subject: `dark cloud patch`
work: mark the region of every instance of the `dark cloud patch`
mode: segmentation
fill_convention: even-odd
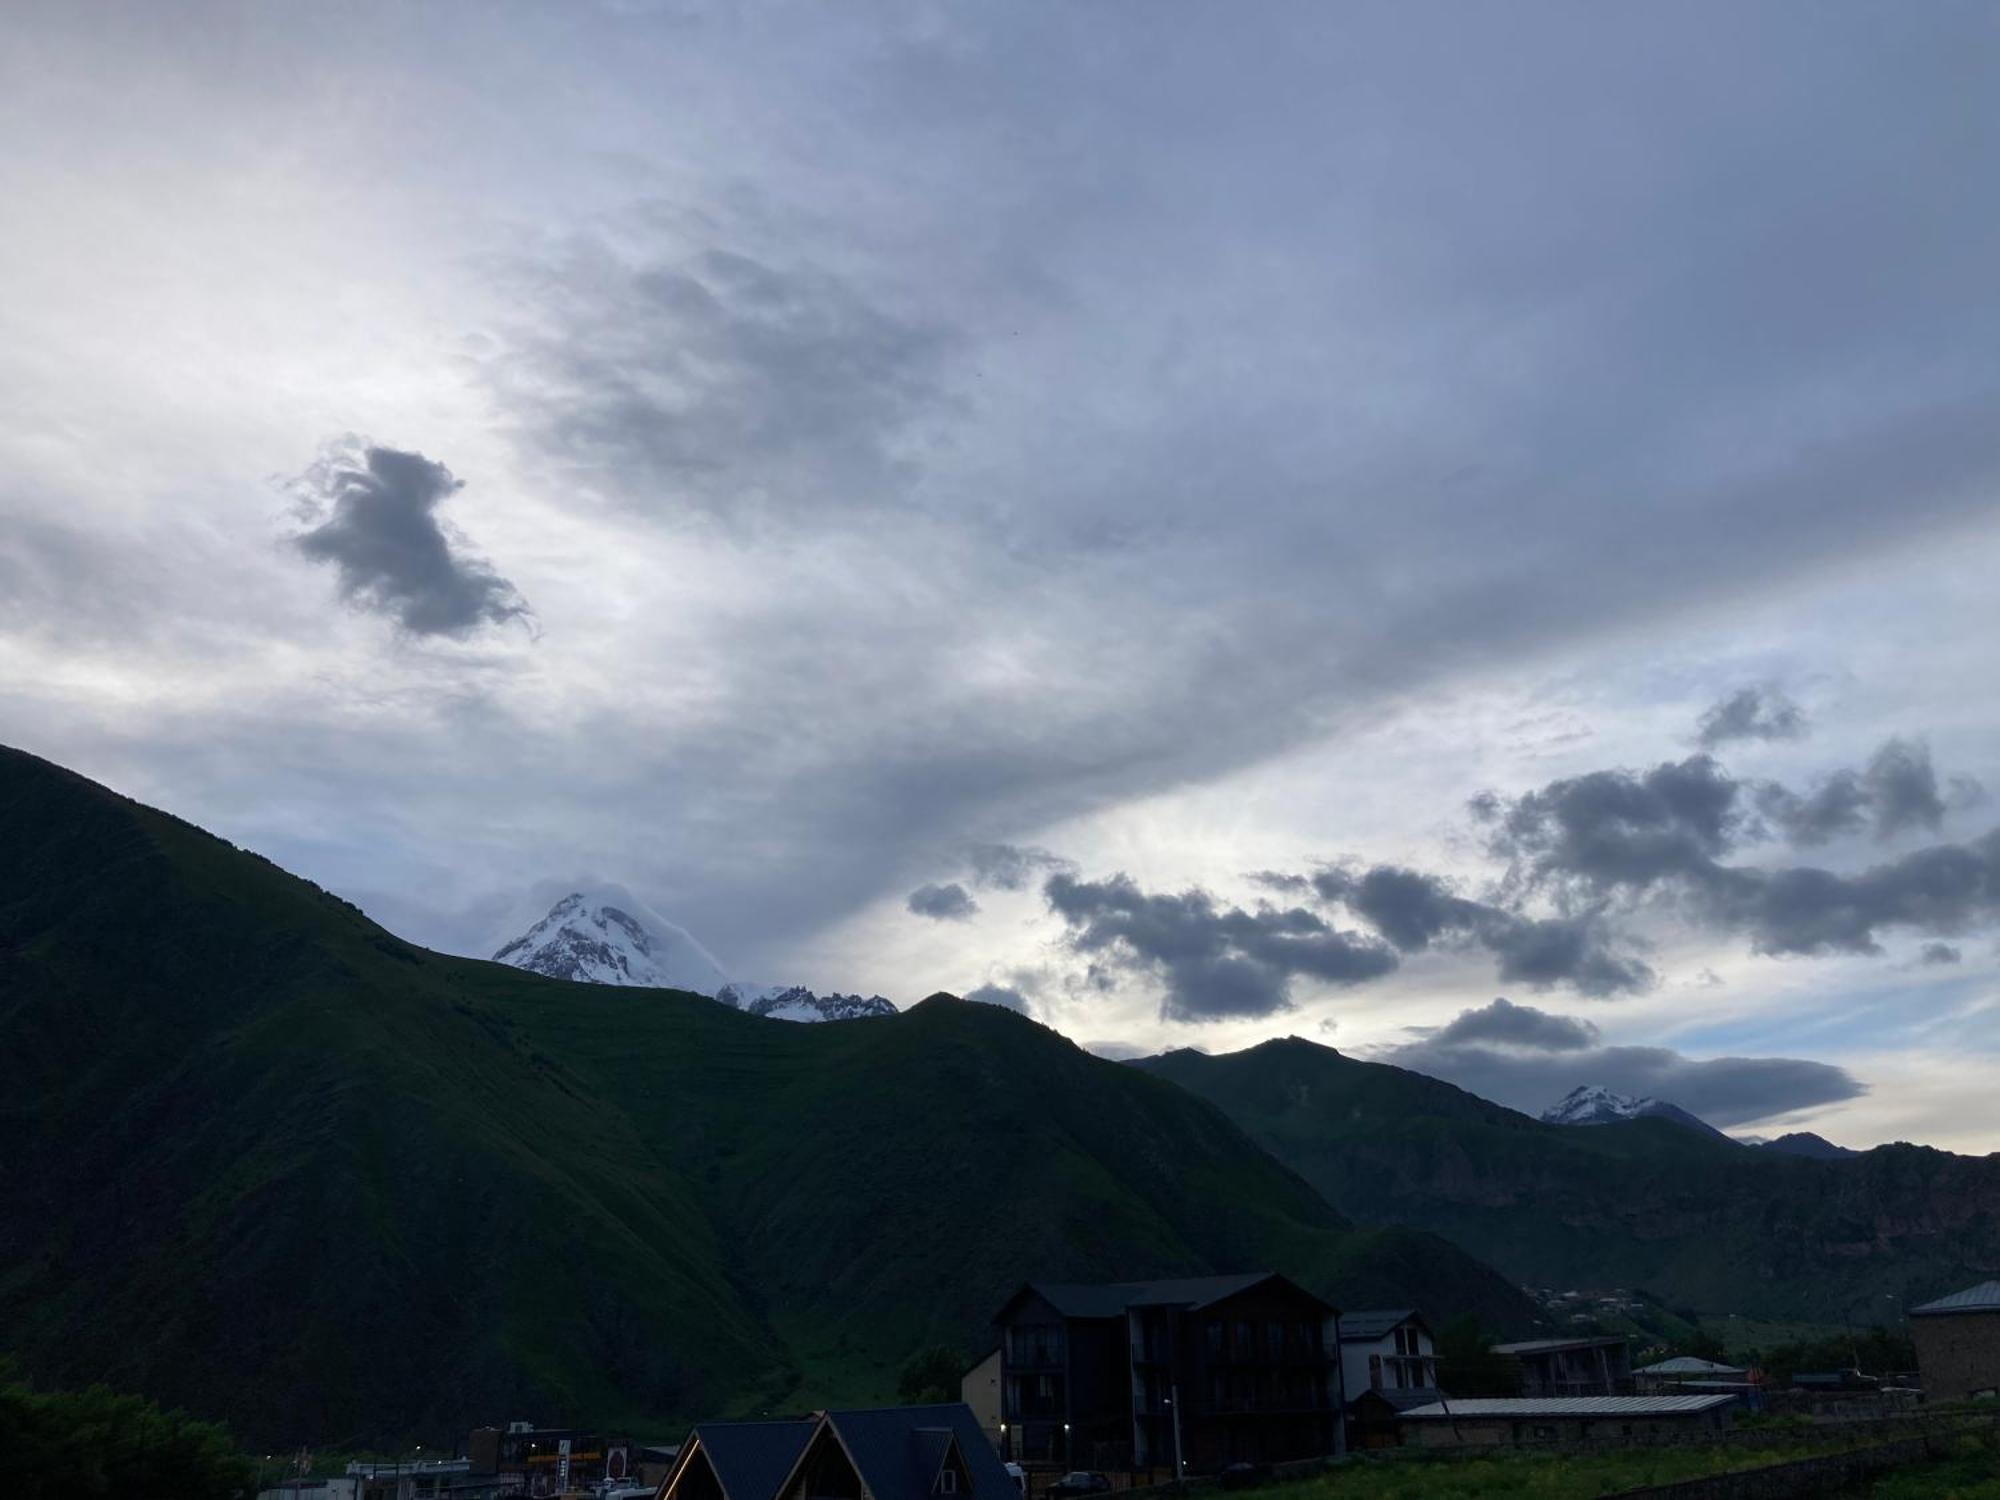
[[[1858,774],[1844,769],[1825,778],[1807,793],[1796,792],[1777,783],[1766,783],[1758,787],[1755,794],[1757,808],[1787,841],[1799,847],[1812,847],[1861,830],[1867,824],[1869,803]]]
[[[1540,917],[1462,897],[1443,878],[1399,866],[1376,866],[1358,873],[1336,867],[1323,869],[1311,878],[1312,887],[1322,899],[1346,906],[1403,953],[1421,952],[1439,942],[1474,943],[1495,955],[1500,979],[1542,989],[1564,984],[1590,995],[1609,995],[1646,989],[1656,980],[1651,968],[1637,958],[1617,952],[1615,936],[1599,912],[1590,910]]]
[[[1254,910],[1220,904],[1199,888],[1172,895],[1147,894],[1125,874],[1093,883],[1066,873],[1052,876],[1043,885],[1048,904],[1069,928],[1069,942],[1076,951],[1163,983],[1162,1017],[1195,1022],[1242,1016],[1263,1016],[1292,1008],[1290,984],[1299,977],[1348,986],[1381,976],[1398,967],[1396,952],[1382,941],[1339,930],[1308,908],[1261,905]]]
[[[996,1005],[1024,1014],[1032,1014],[1032,1006],[1027,996],[1018,989],[1009,986],[986,984],[968,991],[963,998],[971,1002]]]
[[[911,892],[906,902],[907,910],[913,914],[938,920],[969,920],[979,909],[977,903],[961,884],[955,883],[945,884],[926,884]]]
[[[485,625],[530,618],[530,609],[513,585],[466,549],[464,542],[442,524],[437,509],[463,485],[445,466],[414,452],[350,443],[335,448],[295,484],[304,517],[314,523],[292,542],[305,557],[335,566],[343,596],[356,606],[386,615],[411,634],[463,637]]]
[[[1489,924],[1479,936],[1496,957],[1498,978],[1543,990],[1563,984],[1591,997],[1645,991],[1657,981],[1653,969],[1635,956],[1617,951],[1614,934],[1601,914],[1591,913],[1541,918],[1513,916]]]
[[[1939,830],[1946,810],[1927,745],[1895,738],[1883,745],[1870,762],[1865,774],[1878,837],[1887,838],[1911,828]]]
[[[1489,828],[1490,848],[1511,861],[1507,885],[1514,892],[1545,890],[1571,909],[1659,895],[1677,897],[1684,913],[1703,926],[1747,933],[1754,951],[1777,955],[1879,952],[1881,929],[1900,928],[1948,936],[2000,918],[2000,829],[1968,844],[1938,844],[1852,874],[1806,865],[1771,869],[1722,861],[1738,847],[1764,836],[1759,814],[1796,842],[1813,842],[1869,825],[1884,839],[1915,826],[1938,827],[1946,809],[1927,750],[1918,742],[1892,738],[1860,772],[1839,772],[1805,795],[1774,786],[1745,787],[1704,754],[1639,773],[1614,769],[1562,780],[1510,802],[1485,798],[1475,810]]]
[[[742,248],[758,235],[748,229],[734,243],[678,244],[633,257],[604,240],[579,238],[544,265],[524,269],[520,292],[532,314],[489,373],[540,447],[576,465],[596,485],[643,507],[692,507],[718,514],[779,517],[876,506],[900,499],[915,471],[916,427],[948,406],[940,375],[951,335],[933,323],[884,307],[850,279],[820,265]]]
[[[1870,827],[1881,840],[1914,829],[1939,830],[1947,810],[1947,796],[1941,789],[1928,747],[1920,741],[1892,737],[1879,748],[1862,771],[1841,770],[1825,778],[1804,795],[1774,783],[1759,784],[1754,793],[1757,807],[1791,843],[1808,848]],[[1951,804],[1966,805],[1977,800],[1978,784],[1963,777],[1954,780]]]
[[[1934,845],[1851,875],[1806,866],[1772,870],[1714,867],[1698,884],[1692,909],[1714,925],[1747,931],[1756,951],[1775,955],[1872,954],[1880,951],[1879,932],[1889,927],[1948,936],[2000,920],[2000,829],[1966,845]]]
[[[1315,889],[1313,880],[1305,875],[1268,870],[1247,872],[1245,877],[1249,882],[1262,888],[1290,895],[1304,895],[1312,893]]]
[[[1443,879],[1402,867],[1379,865],[1358,874],[1337,868],[1322,869],[1312,880],[1313,887],[1324,900],[1340,902],[1375,927],[1390,942],[1404,953],[1422,951],[1442,935],[1475,930],[1497,913],[1493,909],[1457,896]]]
[[[1526,1113],[1536,1114],[1580,1084],[1601,1084],[1621,1093],[1665,1099],[1720,1127],[1737,1126],[1859,1096],[1865,1087],[1844,1069],[1810,1060],[1779,1058],[1693,1059],[1665,1047],[1601,1046],[1596,1028],[1586,1022],[1497,999],[1488,1006],[1467,1010],[1435,1032],[1376,1053],[1375,1059],[1440,1078]]]
[[[1701,717],[1698,728],[1698,742],[1708,749],[1732,740],[1778,741],[1802,738],[1809,728],[1803,710],[1773,686],[1744,687],[1710,707]]]
[[[1516,875],[1531,884],[1579,887],[1590,892],[1648,887],[1664,880],[1707,872],[1731,846],[1744,821],[1740,786],[1711,756],[1700,754],[1644,771],[1604,770],[1554,782],[1501,808],[1489,800],[1475,804],[1474,814],[1492,822],[1492,851],[1514,862]]]
[[[1600,1028],[1588,1020],[1555,1014],[1498,997],[1483,1008],[1465,1010],[1427,1039],[1433,1046],[1450,1047],[1477,1044],[1518,1047],[1547,1052],[1579,1051],[1595,1046],[1601,1038]]]
[[[967,851],[974,881],[980,886],[1012,891],[1023,890],[1047,872],[1074,870],[1072,861],[1037,846],[1020,846],[997,842],[975,844]]]
[[[1952,965],[1961,962],[1962,952],[1958,947],[1939,941],[1924,944],[1920,952],[1920,963],[1930,966]]]

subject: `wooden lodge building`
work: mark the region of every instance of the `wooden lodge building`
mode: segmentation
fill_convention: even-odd
[[[1103,1470],[1174,1469],[1177,1453],[1189,1473],[1214,1472],[1236,1461],[1269,1462],[1331,1454],[1341,1447],[1342,1397],[1334,1307],[1278,1274],[1249,1274],[1096,1285],[1045,1283],[1025,1284],[995,1315],[1000,1339],[1003,1455],[1020,1463]]]
[[[1497,1344],[1492,1351],[1509,1359],[1519,1371],[1521,1396],[1531,1398],[1611,1397],[1633,1394],[1633,1383],[1627,1340],[1616,1335],[1545,1339]]]

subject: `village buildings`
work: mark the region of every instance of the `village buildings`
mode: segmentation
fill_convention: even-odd
[[[1556,1338],[1495,1344],[1492,1351],[1511,1360],[1519,1370],[1521,1396],[1532,1398],[1608,1397],[1631,1394],[1633,1388],[1627,1342],[1622,1336]]]
[[[1739,1398],[1727,1393],[1656,1396],[1488,1398],[1448,1399],[1402,1411],[1395,1417],[1408,1445],[1423,1447],[1494,1447],[1608,1443],[1642,1445],[1718,1433],[1728,1427]]]
[[[1108,1284],[1031,1283],[1022,1287],[995,1315],[1001,1343],[1003,1452],[1010,1459],[1084,1469],[1173,1469],[1182,1462],[1188,1472],[1214,1472],[1235,1461],[1265,1462],[1330,1454],[1341,1445],[1342,1392],[1332,1306],[1276,1273]]]
[[[1361,1391],[1431,1389],[1438,1385],[1438,1369],[1434,1336],[1418,1311],[1406,1309],[1343,1312],[1338,1321],[1338,1339],[1344,1388],[1350,1400]]]

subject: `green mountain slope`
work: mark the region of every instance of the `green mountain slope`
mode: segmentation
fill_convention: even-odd
[[[562,983],[403,944],[343,902],[208,834],[26,755],[0,749],[0,1041],[13,1065],[0,1119],[0,1344],[53,1384],[103,1380],[231,1421],[250,1438],[278,1442],[444,1438],[470,1424],[522,1416],[660,1427],[687,1416],[886,1396],[911,1349],[941,1339],[972,1349],[996,1305],[1020,1279],[1136,1276],[1272,1265],[1349,1303],[1407,1301],[1517,1327],[1533,1313],[1512,1285],[1439,1239],[1407,1231],[1357,1231],[1213,1107],[1166,1082],[1092,1057],[1022,1017],[941,997],[895,1019],[815,1026],[758,1020],[699,997]]]
[[[1436,1231],[1527,1284],[1552,1288],[1638,1286],[1702,1312],[1838,1322],[1895,1321],[1909,1303],[1991,1276],[2000,1266],[2000,1157],[1969,1158],[1912,1146],[1891,1146],[1833,1162],[1748,1149],[1653,1118],[1584,1128],[1547,1125],[1423,1075],[1344,1057],[1334,1050],[1293,1037],[1222,1057],[1178,1051],[1132,1065],[1210,1099],[1356,1221],[1408,1223]]]

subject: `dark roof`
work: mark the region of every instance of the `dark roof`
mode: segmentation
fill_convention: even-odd
[[[771,1500],[791,1470],[816,1426],[811,1419],[784,1421],[707,1422],[697,1425],[690,1437],[707,1457],[728,1500]],[[682,1444],[682,1454],[689,1453],[689,1443]]]
[[[1360,1393],[1349,1403],[1351,1407],[1358,1407],[1365,1401],[1380,1401],[1399,1413],[1415,1408],[1439,1403],[1450,1399],[1445,1393],[1435,1388],[1406,1388],[1402,1389],[1370,1388]]]
[[[2000,1311],[2000,1281],[1988,1281],[1910,1309],[1911,1316],[1921,1316]]]
[[[973,1500],[1018,1500],[1018,1491],[969,1407],[962,1402],[920,1406],[832,1411],[820,1415],[845,1447],[874,1500],[928,1500],[937,1474],[955,1445],[971,1481]],[[777,1493],[775,1481],[763,1500]]]
[[[1523,1341],[1492,1345],[1492,1352],[1512,1356],[1519,1356],[1612,1345],[1625,1346],[1629,1341],[1621,1336],[1594,1336]]]
[[[1402,1325],[1413,1321],[1429,1329],[1414,1309],[1345,1311],[1339,1317],[1339,1338],[1342,1342],[1379,1339]]]
[[[1333,1307],[1273,1272],[1255,1272],[1229,1275],[1099,1284],[1033,1282],[1021,1289],[1038,1294],[1068,1318],[1114,1318],[1134,1307],[1161,1306],[1206,1307],[1268,1281],[1279,1280],[1331,1313]]]

